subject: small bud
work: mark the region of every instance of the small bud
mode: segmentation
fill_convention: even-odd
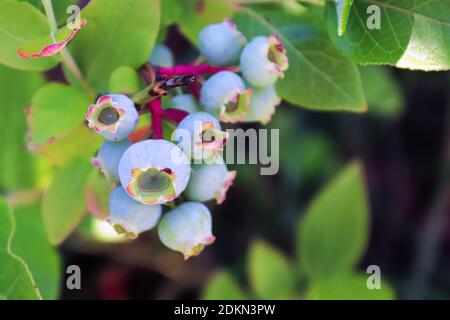
[[[110,194],[110,214],[107,220],[114,228],[119,233],[126,235],[128,238],[133,239],[143,232],[154,228],[157,224],[162,213],[162,205],[153,205],[151,206],[142,204],[129,197],[122,187],[118,187]]]
[[[172,201],[180,195],[186,188],[190,175],[191,170],[189,161],[183,151],[174,144],[164,140],[146,140],[134,144],[125,151],[119,163],[119,178],[126,192],[134,199],[148,205],[162,204]]]
[[[118,170],[120,160],[123,154],[132,144],[128,139],[121,141],[117,142],[109,141],[105,141],[100,148],[97,157],[93,158],[92,162],[95,167],[101,169],[105,176],[108,181],[112,183],[119,181]]]
[[[185,260],[193,256],[199,255],[203,250],[205,246],[213,243],[216,239],[212,234],[212,220],[210,212],[206,206],[197,202],[186,202],[174,209],[164,215],[158,227],[158,231],[159,237],[163,244],[172,250],[180,252],[184,255]]]
[[[267,37],[259,36],[253,39],[243,50],[241,56],[240,65],[243,76],[250,84],[256,87],[267,87],[272,85],[280,78],[284,78],[284,72],[289,68],[288,59],[285,48],[282,44],[277,36],[271,36]]]
[[[206,159],[212,159],[222,152],[228,138],[228,134],[222,130],[219,121],[210,114],[203,112],[196,112],[189,115],[181,121],[174,133],[177,144],[185,153],[190,158],[195,160]]]
[[[135,130],[139,116],[135,108],[133,101],[126,96],[121,94],[111,94],[103,96],[98,99],[97,103],[90,106],[87,113],[86,118],[88,122],[88,126],[100,134],[107,139],[113,141],[120,141],[124,140]]]
[[[250,101],[249,111],[246,116],[245,119],[246,122],[259,122],[265,125],[270,121],[272,117],[275,112],[276,107],[281,103],[281,99],[278,96],[274,87],[275,86],[270,86],[266,88],[253,88],[253,94]]]
[[[200,33],[198,39],[198,47],[200,51],[207,59],[210,64],[217,66],[223,66],[230,65],[237,62],[242,49],[246,42],[246,38],[238,31],[234,22],[230,19],[226,19],[221,23],[211,24],[205,27]]]
[[[228,171],[227,167],[220,157],[220,160],[213,164],[193,165],[191,176],[188,186],[185,191],[185,194],[190,200],[202,202],[209,201],[215,199],[219,205],[224,202],[226,198],[226,194],[229,188],[231,187],[236,176],[236,171]]]
[[[200,102],[205,107],[206,111],[215,116],[217,116],[224,122],[230,122],[232,123],[242,121],[247,113],[251,95],[252,95],[252,90],[247,90],[241,77],[234,73],[229,71],[221,71],[210,78],[205,82],[201,89],[201,95]]]

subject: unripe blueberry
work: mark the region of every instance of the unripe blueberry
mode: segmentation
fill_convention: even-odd
[[[119,163],[119,178],[126,192],[134,199],[148,205],[161,204],[166,203],[173,200],[181,194],[186,188],[190,175],[191,168],[188,159],[181,149],[172,143],[164,140],[146,140],[134,144],[125,151]]]
[[[174,209],[164,215],[158,226],[158,231],[159,237],[164,245],[171,249],[183,253],[185,260],[192,256],[196,256],[200,254],[206,245],[212,244],[216,239],[212,234],[212,220],[210,212],[206,206],[197,202],[186,202]]]
[[[149,62],[153,65],[163,67],[170,67],[174,65],[174,56],[170,48],[163,44],[156,44],[154,47],[153,51],[149,60]]]
[[[185,192],[185,194],[190,200],[202,202],[209,201],[215,199],[219,205],[225,201],[227,191],[231,186],[236,176],[236,171],[228,171],[227,167],[223,161],[223,159],[219,159],[222,160],[212,164],[193,165],[192,170],[191,177]]]
[[[113,141],[119,141],[124,140],[135,130],[139,116],[132,100],[126,96],[121,94],[109,94],[99,98],[96,104],[91,105],[86,116],[89,128],[93,129],[107,139]]]
[[[110,209],[110,214],[107,219],[107,220],[114,228],[118,233],[121,233],[132,239],[137,237],[140,233],[154,228],[157,224],[162,213],[162,205],[145,205],[130,198],[122,187],[117,187],[111,194],[109,199]]]
[[[177,109],[185,111],[189,113],[193,113],[199,110],[199,107],[197,102],[193,95],[189,94],[182,94],[172,97],[167,103],[167,108],[170,108]]]
[[[282,44],[277,36],[271,36],[267,37],[261,36],[256,37],[243,49],[240,60],[240,65],[243,76],[251,85],[258,87],[267,87],[272,85],[280,78],[284,78],[284,71],[288,69],[288,59],[285,48]]]
[[[219,117],[224,122],[238,122],[243,120],[248,111],[248,107],[252,91],[245,88],[244,82],[239,75],[229,71],[221,71],[210,78],[205,82],[201,89],[201,96],[200,101],[207,111],[212,114]]]
[[[277,106],[281,103],[281,100],[277,94],[274,86],[270,86],[266,88],[253,88],[253,94],[250,101],[249,111],[245,117],[245,121],[250,122],[259,122],[263,124],[267,124],[271,119],[274,113]]]
[[[100,148],[97,157],[91,160],[95,167],[99,168],[104,173],[106,177],[109,182],[119,182],[118,169],[120,160],[125,151],[133,144],[127,139],[122,141],[117,142],[109,141],[105,141]]]
[[[194,160],[209,159],[215,158],[222,150],[228,138],[228,133],[221,131],[221,126],[218,120],[211,115],[205,112],[196,112],[189,115],[181,121],[174,133],[177,144],[185,153],[189,158]]]
[[[220,66],[230,65],[238,61],[242,48],[246,42],[246,38],[238,31],[234,22],[230,19],[226,19],[222,22],[208,25],[200,32],[198,39],[198,47],[200,51],[207,59],[210,64]]]

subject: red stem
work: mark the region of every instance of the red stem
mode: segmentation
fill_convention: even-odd
[[[163,110],[163,115],[167,120],[172,122],[176,124],[179,124],[185,117],[189,115],[189,113],[183,110],[168,108],[170,109],[167,109]]]
[[[150,101],[147,105],[148,107],[152,116],[151,123],[153,134],[154,139],[163,139],[164,137],[163,125],[162,118],[163,114],[161,98],[160,98]]]
[[[200,87],[198,83],[199,82],[196,82],[188,87],[190,92],[194,97],[198,102],[200,99]]]
[[[218,67],[214,67],[207,64],[201,65],[179,65],[171,67],[162,67],[158,69],[160,77],[173,77],[182,75],[193,74],[197,75],[208,74],[214,74],[222,71],[226,71],[238,72],[240,67],[234,66]]]

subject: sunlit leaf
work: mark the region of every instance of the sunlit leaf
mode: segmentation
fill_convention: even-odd
[[[33,186],[36,180],[35,168],[36,166],[36,160],[26,149],[25,139],[27,131],[24,109],[28,106],[34,93],[43,82],[41,75],[34,72],[27,72],[11,69],[0,64],[0,95],[3,101],[0,105],[0,109],[3,119],[0,123],[0,140],[2,143],[2,150],[0,153],[0,187],[9,189],[9,191],[29,188]]]
[[[360,112],[367,110],[362,88],[359,72],[355,64],[343,57],[330,42],[327,33],[323,30],[324,20],[312,11],[288,12],[277,7],[265,6],[256,11],[252,9],[243,9],[234,16],[240,30],[250,39],[255,36],[277,34],[287,50],[289,59],[289,68],[286,72],[285,79],[277,82],[277,92],[281,97],[294,104],[317,110],[339,111],[340,110]]]
[[[317,300],[391,300],[396,298],[393,290],[388,283],[382,281],[380,289],[375,288],[371,289],[367,286],[367,280],[370,275],[358,274],[344,274],[335,278],[334,278],[313,283],[308,293],[308,299]]]
[[[240,287],[239,284],[233,277],[230,273],[224,270],[220,270],[222,271],[218,271],[211,277],[203,291],[202,295],[202,299],[209,300],[243,300],[247,298],[245,294]]]
[[[44,299],[57,299],[60,285],[61,275],[61,262],[57,251],[49,242],[43,226],[39,204],[33,204],[25,207],[15,208],[16,229],[12,243],[12,248],[13,252],[19,255],[27,264],[35,280],[41,294]]]
[[[436,70],[448,70],[450,66],[450,2],[446,0],[433,0],[424,2],[423,0],[355,0],[349,16],[347,31],[343,37],[339,37],[337,33],[337,21],[336,6],[331,2],[327,2],[327,17],[328,31],[336,45],[341,49],[343,53],[355,61],[362,64],[388,64],[402,68],[431,71]]]
[[[52,244],[59,244],[66,238],[79,223],[86,212],[85,190],[89,175],[92,171],[92,167],[89,161],[77,160],[64,167],[57,169],[53,180],[43,199],[42,206],[43,222],[50,241]]]
[[[251,247],[249,255],[249,277],[252,288],[259,298],[264,299],[280,299],[285,298],[291,295],[295,287],[295,275],[293,269],[285,257],[279,251],[267,244],[257,240]]]
[[[96,0],[91,2],[82,10],[81,17],[87,19],[88,23],[79,34],[71,46],[74,55],[89,83],[102,93],[108,89],[108,81],[113,71],[117,68],[124,65],[136,68],[145,63],[150,56],[155,41],[158,34],[160,22],[160,0]]]
[[[301,222],[298,231],[298,246],[301,271],[312,279],[326,279],[341,273],[345,273],[351,271],[359,261],[366,246],[368,234],[368,207],[362,167],[359,163],[353,163],[343,171],[314,199]]]
[[[11,244],[15,227],[14,218],[4,199],[0,197],[0,264],[1,268],[0,279],[0,296],[2,299],[21,300],[33,300],[40,299],[41,297],[28,267],[22,259],[11,252]]]
[[[19,2],[11,0],[1,0],[0,5],[0,63],[5,64],[11,67],[24,70],[33,70],[37,71],[49,69],[53,67],[57,64],[57,60],[51,57],[40,59],[24,59],[19,57],[16,51],[20,48],[27,42],[34,39],[39,38],[50,32],[46,18],[42,12],[32,5],[26,2]]]
[[[30,143],[35,144],[43,144],[48,143],[55,139],[64,137],[77,127],[81,125],[84,121],[85,117],[90,101],[84,94],[75,87],[57,83],[49,83],[39,89],[33,97],[31,109],[28,112],[28,121],[30,129]]]

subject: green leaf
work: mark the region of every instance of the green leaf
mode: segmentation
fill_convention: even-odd
[[[19,57],[16,51],[28,41],[34,39],[42,37],[50,32],[45,15],[32,5],[26,2],[20,2],[9,0],[2,0],[0,3],[0,48],[0,63],[5,64],[11,67],[24,70],[31,70],[38,71],[50,69],[57,64],[57,60],[51,57],[36,59],[24,59]]]
[[[87,161],[83,160],[75,161],[64,167],[57,169],[53,180],[43,199],[42,206],[42,210],[44,225],[48,235],[49,239],[52,244],[58,244],[62,242],[81,221],[86,211],[85,189],[89,175],[92,170],[92,165]]]
[[[32,105],[30,114],[28,118],[30,128],[31,138],[30,142],[33,144],[44,144],[57,138],[64,137],[77,127],[83,123],[87,110],[91,102],[84,94],[75,87],[57,83],[49,83],[38,90],[32,100]]]
[[[160,19],[160,7],[159,0],[96,0],[90,2],[82,12],[81,17],[87,19],[88,23],[79,33],[71,46],[75,57],[87,78],[88,82],[100,92],[107,91],[109,78],[114,70],[121,66],[126,65],[136,69],[147,61],[150,56],[154,43],[158,34]]]
[[[450,2],[446,0],[430,0],[424,5],[424,0],[355,0],[348,21],[348,29],[344,37],[339,37],[337,33],[337,18],[335,4],[327,3],[327,19],[328,31],[336,45],[341,49],[343,53],[356,62],[363,64],[388,64],[402,68],[431,71],[446,70],[450,69]],[[368,29],[368,19],[377,16],[371,11],[367,13],[370,6],[379,13],[380,29]]]
[[[338,277],[313,283],[308,293],[308,299],[315,300],[391,300],[396,298],[393,290],[388,283],[382,281],[380,289],[369,289],[367,285],[367,280],[370,275],[360,274],[345,274]]]
[[[305,216],[299,225],[298,236],[298,246],[301,270],[311,279],[324,279],[345,272],[351,271],[361,257],[366,246],[368,234],[368,207],[362,169],[360,163],[353,163],[344,170],[314,199]]]
[[[360,67],[360,70],[362,78],[365,95],[369,105],[369,114],[382,118],[392,118],[398,116],[404,110],[404,103],[401,91],[397,83],[388,68],[381,66],[368,66],[364,67]]]
[[[240,287],[239,284],[229,272],[225,270],[222,270],[215,272],[208,282],[202,293],[202,300],[245,300],[246,296]]]
[[[61,138],[56,139],[49,144],[37,145],[30,145],[34,153],[47,160],[52,164],[59,166],[67,165],[75,159],[88,159],[92,158],[104,140],[100,135],[95,133],[84,125],[79,125],[67,135]]]
[[[5,188],[10,190],[25,189],[33,186],[36,179],[35,170],[36,161],[26,149],[25,138],[27,131],[24,109],[28,106],[34,93],[43,82],[41,75],[34,72],[27,72],[16,70],[0,65],[0,94],[2,101],[0,108],[4,121],[0,121],[0,141],[2,141],[2,151],[0,154],[0,188]]]
[[[0,198],[0,264],[1,268],[0,279],[0,296],[2,299],[21,300],[36,300],[41,298],[41,297],[28,267],[22,259],[11,252],[11,240],[12,240],[15,227],[13,215],[3,198]]]
[[[257,241],[251,247],[249,255],[249,274],[251,286],[259,298],[264,299],[282,299],[290,296],[295,288],[295,277],[294,272],[286,258],[278,250],[263,242]]]
[[[250,39],[255,36],[277,34],[287,49],[290,65],[285,75],[285,79],[277,82],[277,92],[284,99],[294,104],[308,108],[318,110],[337,111],[341,110],[359,112],[366,111],[366,104],[362,88],[359,72],[356,65],[342,56],[331,43],[326,33],[322,28],[325,22],[315,12],[307,10],[300,12],[289,12],[276,7],[267,6],[257,11],[250,9],[241,10],[235,17],[239,30]]]
[[[27,264],[44,299],[57,299],[59,290],[61,275],[61,264],[59,256],[56,250],[51,246],[49,242],[43,226],[39,205],[35,204],[15,209],[16,229],[12,243],[12,250],[20,256]]]
[[[123,66],[116,69],[112,74],[109,80],[109,90],[110,92],[126,94],[132,94],[137,92],[141,90],[140,80],[139,76],[135,69],[127,66]]]
[[[337,0],[336,4],[336,8],[338,16],[338,34],[339,36],[343,36],[346,30],[349,16],[350,12],[353,2],[353,0]]]

